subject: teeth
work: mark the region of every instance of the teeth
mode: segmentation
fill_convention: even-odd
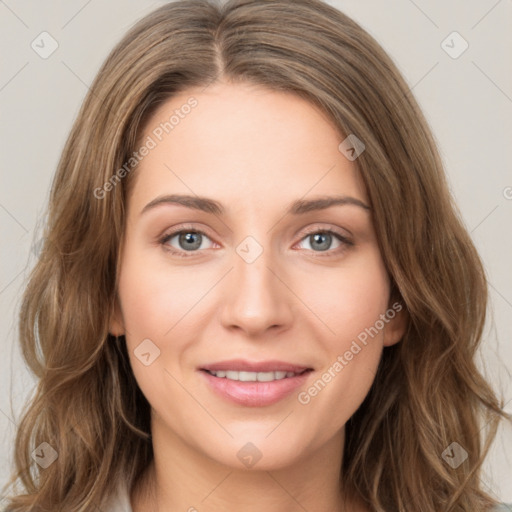
[[[296,374],[293,372],[280,371],[270,372],[260,372],[238,371],[233,371],[229,370],[227,371],[207,371],[211,374],[219,378],[227,378],[227,379],[245,382],[269,382],[286,378],[294,377]]]

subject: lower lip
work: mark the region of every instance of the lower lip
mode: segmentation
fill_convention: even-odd
[[[276,403],[289,395],[303,384],[309,376],[312,371],[307,371],[299,375],[269,382],[246,382],[216,377],[204,370],[200,370],[207,382],[214,392],[227,399],[238,404],[251,407],[260,407],[270,405]]]

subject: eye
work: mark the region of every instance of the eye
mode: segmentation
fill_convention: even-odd
[[[165,251],[180,257],[188,257],[201,250],[207,249],[212,247],[213,241],[209,247],[205,247],[204,242],[210,239],[205,232],[194,228],[187,228],[182,226],[181,229],[165,234],[159,241]],[[355,244],[345,236],[338,232],[331,229],[321,229],[315,228],[309,230],[304,238],[302,238],[298,245],[305,241],[309,243],[310,248],[305,248],[316,253],[327,253],[325,254],[317,254],[317,256],[332,256],[338,254]],[[337,241],[337,246],[332,250],[332,243]]]
[[[354,246],[353,242],[343,235],[333,230],[325,230],[313,229],[303,238],[301,242],[306,241],[308,242],[312,251],[317,252],[327,252],[326,256],[330,256],[334,253],[337,254],[344,250],[349,246]],[[339,244],[331,251],[333,241]]]
[[[196,252],[200,249],[204,249],[209,248],[204,246],[203,242],[210,238],[203,231],[195,229],[181,229],[181,230],[166,234],[159,242],[165,250],[170,252],[176,255],[185,257],[189,256],[187,252],[191,253]],[[174,243],[170,243],[175,239],[176,239]]]

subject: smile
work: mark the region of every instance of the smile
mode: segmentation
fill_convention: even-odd
[[[208,390],[228,402],[249,407],[261,407],[275,404],[290,396],[298,388],[304,385],[309,376],[313,372],[313,368],[279,361],[272,361],[252,362],[241,360],[232,360],[219,362],[198,368],[199,372],[203,377]]]

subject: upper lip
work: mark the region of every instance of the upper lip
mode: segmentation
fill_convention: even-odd
[[[253,362],[239,359],[234,360],[228,360],[210,364],[201,367],[202,370],[214,371],[237,371],[260,372],[282,371],[300,373],[306,370],[312,370],[311,367],[294,364],[276,360],[270,360],[257,362]]]

